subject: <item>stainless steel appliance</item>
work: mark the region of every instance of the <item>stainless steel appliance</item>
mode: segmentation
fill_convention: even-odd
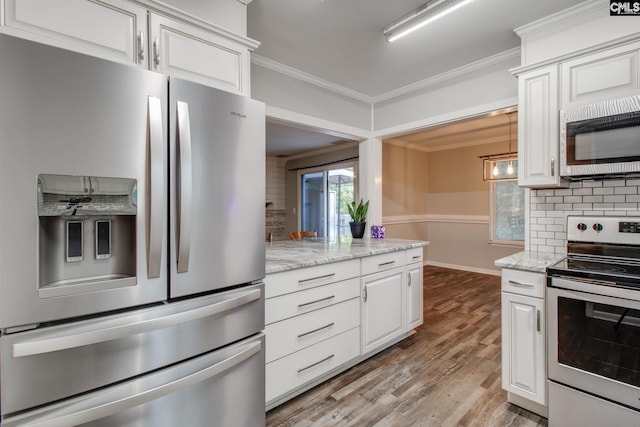
[[[640,96],[629,96],[627,97],[567,108],[560,112],[561,176],[570,177],[588,177],[593,175],[612,174],[626,175],[633,173],[640,173]]]
[[[170,426],[264,425],[264,247],[264,104],[179,79],[0,34],[0,287],[0,425]]]
[[[567,221],[567,258],[548,268],[547,307],[548,312],[549,426],[599,426],[603,425],[640,426],[640,217],[588,216],[568,216]]]

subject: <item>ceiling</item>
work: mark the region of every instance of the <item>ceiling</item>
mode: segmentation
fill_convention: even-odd
[[[248,6],[248,36],[261,42],[254,54],[314,76],[331,84],[357,92],[366,98],[382,97],[407,86],[484,58],[518,47],[521,41],[513,29],[582,2],[584,0],[478,0],[402,39],[389,44],[383,34],[383,29],[396,20],[426,2],[426,0],[253,0]],[[338,139],[327,135],[305,135],[304,129],[289,129],[281,123],[275,127],[269,124],[267,130],[267,147],[270,154],[276,149],[282,155],[317,146],[323,138],[328,145]],[[308,137],[306,145],[296,146],[295,141]]]

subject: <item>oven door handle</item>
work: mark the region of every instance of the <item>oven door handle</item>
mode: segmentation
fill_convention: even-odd
[[[612,286],[616,286],[617,284],[616,282],[598,279],[588,278],[576,277],[564,275],[560,275],[556,277],[558,277],[562,279],[581,282],[583,283],[599,285]]]
[[[168,373],[162,371],[118,386],[95,393],[80,401],[74,401],[38,415],[13,421],[5,420],[2,425],[8,427],[60,427],[83,424],[105,418],[109,416],[158,399],[164,396],[184,389],[229,371],[246,360],[262,351],[262,340],[245,344],[230,356],[193,373],[175,378],[170,378]]]
[[[262,290],[253,288],[230,298],[197,308],[163,316],[105,328],[98,324],[95,329],[87,330],[83,326],[72,327],[63,334],[59,333],[33,340],[14,343],[12,349],[12,354],[15,358],[49,353],[55,351],[66,350],[119,339],[138,334],[174,326],[229,311],[241,306],[257,300],[261,298]]]

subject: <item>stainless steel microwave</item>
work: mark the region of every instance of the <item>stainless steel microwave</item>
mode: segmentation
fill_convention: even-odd
[[[574,177],[609,174],[617,175],[635,173],[640,173],[640,96],[631,96],[622,98],[568,108],[560,111],[560,176]]]

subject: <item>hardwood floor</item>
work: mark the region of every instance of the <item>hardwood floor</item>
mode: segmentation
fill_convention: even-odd
[[[501,388],[500,277],[429,266],[424,267],[424,324],[418,328],[416,334],[267,413],[267,426],[526,426],[546,426],[548,420],[506,402],[506,393]]]

